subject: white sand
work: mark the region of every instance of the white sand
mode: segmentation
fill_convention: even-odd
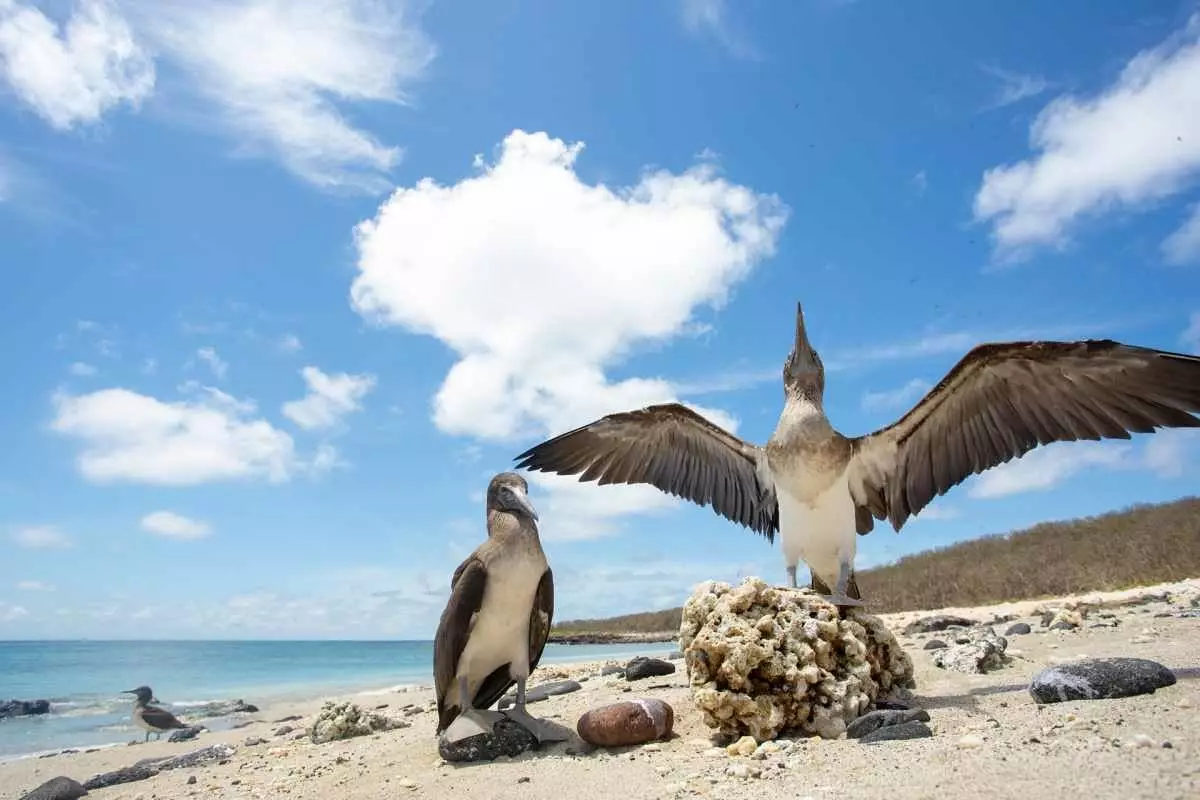
[[[577,739],[496,763],[448,765],[437,755],[434,714],[427,710],[408,717],[413,727],[324,745],[273,734],[276,719],[298,713],[306,719],[291,723],[301,729],[315,714],[321,702],[264,708],[251,726],[176,744],[163,742],[0,764],[0,799],[17,798],[49,778],[65,774],[81,781],[150,756],[184,753],[222,741],[238,746],[228,764],[167,771],[151,779],[90,792],[88,798],[330,798],[543,798],[550,800],[650,798],[874,798],[956,798],[980,794],[988,798],[1197,798],[1200,789],[1200,618],[1154,618],[1166,604],[1115,605],[1108,610],[1121,620],[1120,627],[1044,632],[1032,614],[1048,601],[885,615],[898,634],[909,620],[933,613],[954,613],[986,621],[994,614],[1014,614],[1033,625],[1034,634],[1010,637],[1011,664],[987,675],[970,675],[934,668],[923,641],[947,635],[899,636],[915,661],[917,704],[930,711],[934,738],[865,745],[853,740],[784,742],[783,751],[761,759],[732,757],[716,747],[690,703],[682,661],[674,675],[629,683],[617,678],[586,678],[580,691],[531,705],[531,712],[571,727],[587,708],[643,695],[669,701],[676,711],[675,734],[668,742],[571,756],[585,749]],[[1031,676],[1045,666],[1081,656],[1139,656],[1185,671],[1174,686],[1140,697],[1036,706],[1026,690]],[[353,700],[363,705],[389,703],[382,713],[400,715],[404,705],[433,706],[429,688]],[[595,674],[598,664],[540,667],[533,682]],[[1180,585],[1120,593],[1094,593],[1080,597],[1112,603]],[[267,738],[267,744],[245,746],[249,737]],[[1200,580],[1185,583],[1200,590]]]

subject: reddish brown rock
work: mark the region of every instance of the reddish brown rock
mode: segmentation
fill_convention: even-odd
[[[672,707],[664,701],[653,698],[646,698],[612,704],[589,710],[580,717],[577,724],[577,732],[584,741],[600,747],[614,747],[640,744],[669,737],[673,728],[674,714]]]

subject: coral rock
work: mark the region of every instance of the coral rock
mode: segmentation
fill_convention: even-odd
[[[369,734],[380,731],[409,727],[410,723],[389,718],[379,714],[363,710],[355,704],[347,702],[336,703],[326,702],[316,720],[311,727],[311,741],[317,744]]]
[[[577,722],[577,732],[584,741],[593,745],[605,747],[614,747],[638,744],[669,737],[672,731],[674,719],[674,709],[667,703],[655,697],[616,703],[592,709],[584,713]]]
[[[848,609],[843,617],[837,608],[808,589],[779,588],[751,576],[737,586],[711,581],[699,585],[684,606],[680,634],[693,700],[706,724],[731,737],[752,736],[759,742],[770,740],[786,729],[835,739],[844,733],[847,723],[868,710],[876,698],[898,687],[913,687],[913,663],[881,619],[858,608]]]
[[[984,673],[1004,666],[1010,660],[1006,653],[1007,639],[996,634],[990,627],[973,631],[954,645],[934,652],[932,659],[935,666],[971,674]]]

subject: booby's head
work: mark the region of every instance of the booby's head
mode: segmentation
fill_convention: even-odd
[[[494,476],[489,484],[486,498],[487,512],[499,511],[526,517],[536,522],[539,517],[528,498],[528,486],[524,477],[514,472],[505,472]]]
[[[143,685],[131,690],[125,690],[121,693],[135,695],[138,703],[144,705],[153,702],[160,702],[154,696],[151,688],[147,686]]]
[[[795,336],[793,348],[785,362],[783,380],[786,394],[789,398],[801,397],[819,404],[823,398],[824,384],[824,369],[820,357],[810,343],[805,326],[801,305],[797,302]]]

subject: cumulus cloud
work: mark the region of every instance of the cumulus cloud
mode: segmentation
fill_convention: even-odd
[[[416,21],[420,4],[409,2],[383,3],[373,0],[214,0],[201,3],[141,0],[137,3],[138,21],[156,46],[186,71],[196,89],[237,137],[243,150],[276,156],[294,173],[319,186],[381,190],[388,185],[384,174],[400,160],[400,148],[385,144],[344,117],[338,106],[368,102],[407,103],[406,89],[420,78],[435,55],[435,47]]]
[[[142,529],[161,537],[182,541],[192,541],[204,538],[212,534],[211,528],[209,524],[202,521],[189,518],[170,511],[155,511],[144,516],[140,522]]]
[[[214,348],[210,347],[204,347],[197,350],[196,355],[199,359],[207,364],[216,378],[222,379],[226,376],[228,368],[228,363],[222,360]]]
[[[1195,181],[1200,165],[1200,107],[1194,100],[1200,93],[1200,15],[1192,16],[1185,28],[1158,46],[1139,53],[1128,62],[1114,84],[1092,97],[1060,96],[1044,108],[1032,124],[1029,143],[1038,153],[1030,159],[986,170],[973,207],[977,221],[990,222],[999,254],[1013,257],[1035,246],[1060,246],[1067,240],[1070,227],[1084,217],[1119,209],[1133,209],[1174,195]]]
[[[1173,265],[1182,265],[1200,261],[1200,202],[1192,206],[1188,217],[1184,223],[1161,243],[1164,260]]]
[[[520,437],[556,433],[607,413],[678,399],[679,391],[667,380],[653,376],[611,381],[606,373],[640,345],[665,343],[688,334],[697,308],[722,306],[733,287],[773,252],[788,211],[778,199],[726,181],[707,160],[678,175],[664,170],[646,172],[635,185],[615,188],[585,183],[574,170],[583,145],[517,129],[504,139],[494,164],[476,157],[477,173],[447,187],[427,178],[396,191],[372,218],[356,227],[359,273],[350,289],[353,307],[368,320],[437,338],[458,355],[432,402],[434,423],[443,432],[508,443]],[[577,494],[637,508],[659,508],[663,502],[648,492],[617,493],[617,487],[591,488],[595,495]],[[737,422],[719,410],[697,407],[697,411],[732,430]],[[567,482],[545,483],[561,492]],[[559,493],[553,502],[565,504],[567,495]]]
[[[55,432],[79,441],[82,447],[76,463],[82,475],[93,482],[126,482],[179,486],[219,481],[264,479],[276,484],[312,466],[297,456],[292,438],[266,420],[255,416],[257,406],[210,387],[192,387],[190,398],[176,401],[164,401],[123,388],[111,388],[80,395],[58,393],[52,398],[55,414],[50,426]]]
[[[0,0],[0,81],[7,84],[16,95],[55,128],[64,130],[98,121],[109,109],[123,103],[135,109],[153,92],[156,72],[151,56],[114,5],[104,0],[78,0],[64,24],[60,26],[31,4],[9,0]]]
[[[304,429],[320,429],[334,427],[347,415],[361,409],[361,401],[372,389],[376,383],[375,375],[339,373],[330,375],[313,366],[306,366],[300,372],[309,390],[302,399],[284,403],[282,407],[283,414]]]
[[[867,411],[890,411],[908,408],[932,388],[932,384],[922,379],[914,378],[902,386],[889,390],[865,393],[861,402],[862,408]]]
[[[19,546],[28,549],[65,549],[72,545],[70,538],[53,526],[46,525],[22,527],[15,531],[12,537],[14,542]]]

